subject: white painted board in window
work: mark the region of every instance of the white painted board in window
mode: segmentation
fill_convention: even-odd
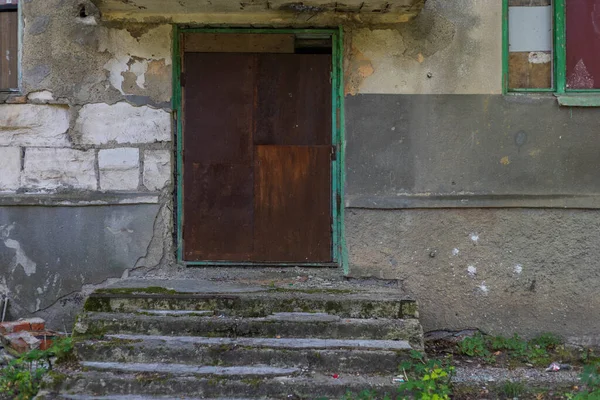
[[[524,7],[509,7],[509,52],[537,51],[552,51],[553,47],[552,30],[553,13],[552,6]]]

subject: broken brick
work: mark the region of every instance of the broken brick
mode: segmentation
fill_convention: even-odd
[[[26,331],[20,331],[22,332],[11,333],[4,336],[5,341],[9,343],[7,344],[18,353],[23,353],[30,350],[39,348],[42,342],[43,341],[35,337],[30,333]]]
[[[32,334],[36,336],[34,337],[41,341],[39,348],[41,350],[46,350],[51,347],[55,339],[56,340],[59,336],[61,336],[54,332],[46,331],[44,332],[32,332]]]
[[[26,320],[21,321],[17,321],[7,322],[0,323],[0,334],[6,334],[24,331],[28,331],[31,327],[30,322]]]
[[[32,318],[28,320],[31,326],[31,331],[43,331],[45,328],[45,321],[41,318]]]
[[[29,346],[28,345],[23,339],[19,338],[15,340],[14,340],[9,343],[11,348],[15,350],[19,354],[27,352],[29,350]]]

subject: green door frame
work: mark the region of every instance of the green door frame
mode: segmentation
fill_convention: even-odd
[[[176,248],[176,257],[178,262],[188,266],[296,266],[319,267],[342,267],[347,273],[347,254],[344,237],[344,220],[343,216],[345,171],[344,164],[345,155],[344,122],[343,57],[343,31],[341,27],[334,29],[262,29],[240,28],[192,28],[173,25],[173,87],[172,106],[174,114],[176,128],[174,137],[176,144],[176,227],[177,231]],[[182,56],[180,44],[182,33],[196,33],[252,33],[257,34],[296,33],[330,34],[332,38],[332,142],[335,147],[335,156],[331,166],[332,170],[332,259],[332,263],[271,263],[249,262],[211,261],[184,261],[183,256],[183,147],[182,103],[181,70]]]

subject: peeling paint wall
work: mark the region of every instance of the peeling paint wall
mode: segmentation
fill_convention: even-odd
[[[446,94],[501,93],[502,53],[502,10],[501,1],[472,0],[448,1],[429,0],[419,15],[408,23],[392,25],[386,29],[378,28],[358,27],[347,30],[346,59],[346,94],[365,93]],[[369,65],[369,73],[365,74],[365,65]]]
[[[173,262],[172,221],[173,163],[171,99],[172,87],[172,26],[168,24],[108,23],[101,19],[99,10],[88,0],[33,0],[21,2],[23,18],[22,77],[21,93],[0,95],[0,274],[0,294],[8,294],[12,316],[41,315],[56,329],[70,328],[74,315],[80,310],[83,297],[95,286],[121,278],[136,270],[163,266]]]
[[[147,104],[157,107],[169,107],[171,95],[171,26],[167,24],[162,25],[123,23],[106,24],[102,22],[99,11],[93,3],[87,0],[81,1],[36,0],[23,4],[24,23],[23,42],[23,82],[22,89],[25,94],[38,91],[49,91],[55,100],[75,105],[102,102],[112,104],[119,101],[128,101],[134,104]],[[36,22],[43,18],[44,23]]]

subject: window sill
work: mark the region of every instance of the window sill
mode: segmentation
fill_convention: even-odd
[[[27,102],[27,100],[26,96],[24,96],[18,91],[8,91],[0,90],[0,105],[1,103],[12,104],[22,104]]]
[[[567,94],[555,94],[558,100],[559,106],[580,107],[600,107],[600,92],[596,93],[592,93],[586,94],[579,93]]]

